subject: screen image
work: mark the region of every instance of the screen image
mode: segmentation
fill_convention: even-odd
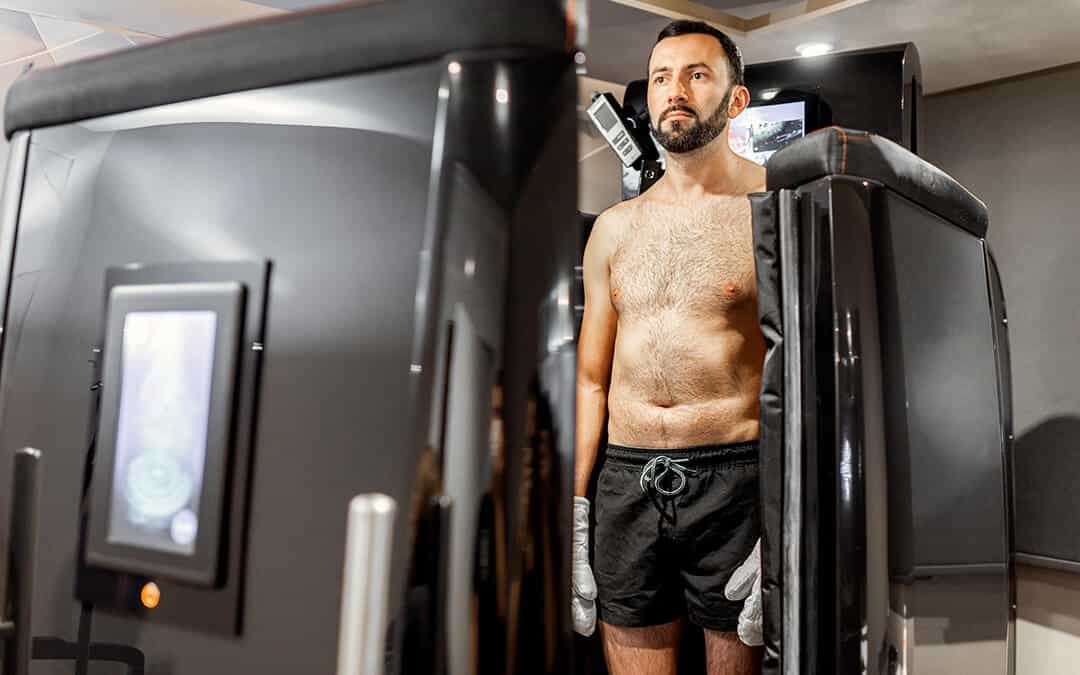
[[[203,486],[217,319],[214,311],[144,311],[127,313],[123,325],[119,411],[116,438],[116,454],[107,535],[107,542],[190,556],[194,553],[199,526],[199,504]]]
[[[796,102],[761,105],[748,108],[736,118],[730,121],[729,144],[733,151],[744,157],[763,165],[774,152],[790,142],[805,135],[805,103],[801,101]]]

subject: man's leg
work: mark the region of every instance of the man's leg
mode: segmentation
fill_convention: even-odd
[[[708,675],[758,675],[761,671],[762,649],[749,647],[740,641],[736,633],[732,632],[721,632],[705,629],[705,641]]]
[[[672,542],[663,536],[660,514],[650,495],[640,489],[640,476],[653,451],[609,446],[597,483],[594,569],[598,593],[596,602],[602,643],[610,675],[676,675],[679,642],[685,608],[677,558]]]
[[[745,603],[726,599],[724,590],[734,571],[751,553],[760,534],[758,511],[758,444],[752,441],[699,449],[690,456],[698,460],[694,467],[699,472],[686,483],[686,490],[677,497],[679,508],[680,540],[693,543],[684,550],[681,570],[689,619],[704,629],[707,669],[709,675],[755,675],[760,672],[761,649],[751,649],[740,641],[735,631]]]
[[[678,664],[678,650],[682,624],[681,619],[670,623],[646,627],[625,627],[615,626],[601,622],[601,638],[610,675],[676,675]]]

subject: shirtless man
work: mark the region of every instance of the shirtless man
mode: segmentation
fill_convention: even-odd
[[[709,675],[748,675],[760,669],[760,636],[759,523],[757,496],[760,386],[765,347],[758,323],[749,193],[765,189],[765,170],[729,149],[727,122],[744,111],[751,97],[743,84],[741,55],[728,37],[703,23],[676,21],[661,32],[649,62],[648,106],[653,135],[666,151],[666,174],[643,195],[610,208],[598,217],[584,253],[585,308],[578,355],[573,614],[576,631],[591,634],[598,613],[605,654],[612,675],[674,675],[683,617],[704,628]],[[608,419],[608,445],[598,480],[595,509],[595,586],[588,562],[588,490],[606,415]]]

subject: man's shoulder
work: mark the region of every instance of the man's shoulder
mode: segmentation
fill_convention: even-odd
[[[597,218],[597,224],[603,223],[608,227],[615,227],[629,220],[631,216],[636,209],[636,202],[641,198],[640,196],[628,200],[624,200],[616,203],[604,210]]]
[[[636,202],[641,198],[636,197],[632,199],[618,202],[600,213],[593,226],[594,235],[606,238],[615,238],[628,226],[637,208]]]
[[[606,259],[613,255],[629,226],[637,207],[634,202],[639,198],[628,200],[620,201],[601,212],[593,223],[585,253]]]

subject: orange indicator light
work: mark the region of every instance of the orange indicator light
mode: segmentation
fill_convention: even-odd
[[[147,608],[152,609],[158,606],[160,599],[160,588],[153,582],[147,582],[141,590],[140,597],[142,604]]]

